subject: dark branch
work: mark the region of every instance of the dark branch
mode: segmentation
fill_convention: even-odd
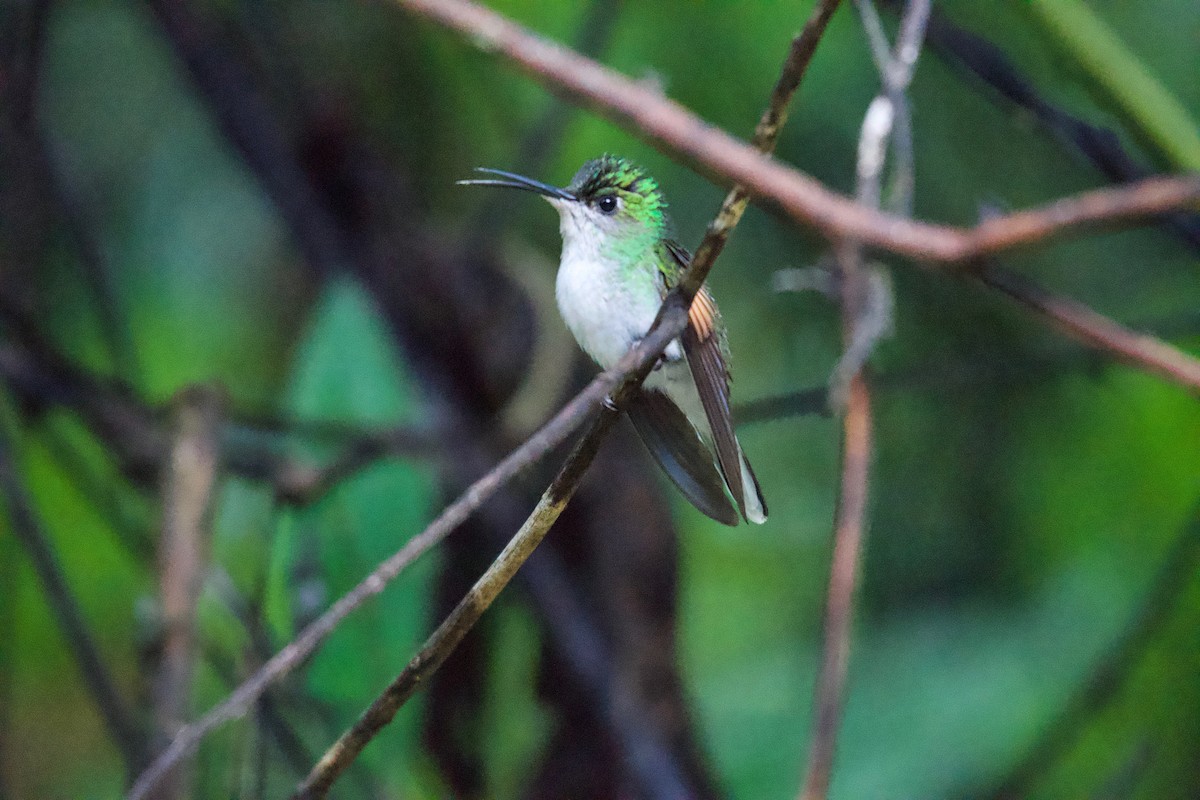
[[[142,728],[120,695],[59,564],[53,548],[41,527],[28,494],[17,473],[12,446],[7,429],[0,425],[0,491],[3,495],[14,536],[26,551],[68,647],[72,652],[88,688],[115,746],[121,754],[128,772],[132,776],[147,762],[146,741]]]
[[[1151,175],[1151,170],[1136,160],[1124,147],[1119,136],[1112,130],[1092,124],[1050,103],[1037,89],[1036,85],[991,41],[959,26],[935,8],[930,21],[928,36],[930,48],[940,55],[958,63],[1001,97],[1031,114],[1067,145],[1081,153],[1107,177],[1114,182],[1123,183],[1144,179]],[[1171,214],[1167,221],[1194,247],[1200,249],[1200,214]],[[890,0],[889,6],[898,6],[898,0]]]
[[[1110,704],[1126,684],[1131,674],[1146,653],[1147,648],[1178,608],[1200,562],[1200,509],[1197,509],[1177,540],[1164,557],[1146,597],[1131,624],[1095,665],[1089,675],[1056,718],[1028,751],[1026,756],[993,789],[982,796],[990,800],[1013,800],[1029,796],[1037,780],[1079,740],[1088,721]]]

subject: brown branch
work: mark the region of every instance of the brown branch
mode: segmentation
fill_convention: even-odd
[[[814,690],[814,710],[806,772],[799,798],[803,800],[823,800],[827,795],[832,773],[849,661],[854,601],[865,528],[872,440],[871,397],[860,363],[855,363],[845,388],[840,494],[833,531],[833,549],[824,615],[821,660]],[[848,350],[856,345],[860,318],[870,286],[870,277],[862,263],[861,246],[855,242],[845,242],[838,249],[844,345]]]
[[[813,226],[832,239],[847,238],[923,261],[951,263],[968,261],[1009,248],[1036,243],[1084,224],[1115,222],[1177,210],[1200,202],[1200,175],[1154,178],[1120,187],[1095,190],[1042,207],[1000,217],[969,229],[913,221],[874,210],[832,191],[808,175],[774,161],[747,144],[710,125],[655,90],[533,34],[496,13],[464,0],[395,0],[400,6],[463,34],[474,47],[501,55],[552,89],[630,129],[667,150],[690,159],[714,174],[746,187],[756,197],[774,203],[799,222]]]
[[[376,426],[333,419],[312,419],[269,416],[231,412],[222,429],[222,465],[233,474],[269,484],[280,502],[303,506],[315,502],[340,483],[381,460],[391,458],[433,459],[447,452],[446,443],[426,426],[406,425]],[[289,446],[298,441],[322,444],[335,450],[321,459],[295,454]]]
[[[1122,139],[1114,130],[1093,124],[1052,103],[1042,94],[1030,75],[1023,73],[998,45],[987,38],[959,26],[936,8],[931,17],[928,37],[931,48],[950,63],[971,74],[990,90],[980,94],[994,103],[1002,98],[1025,116],[1031,116],[1058,140],[1087,159],[1112,183],[1123,183],[1148,177],[1152,172],[1126,149]],[[1172,214],[1166,222],[1195,249],[1200,249],[1200,214]],[[889,0],[888,6],[896,5],[897,0]]]
[[[814,712],[806,771],[799,796],[800,800],[826,800],[831,782],[849,662],[855,596],[866,524],[872,444],[871,396],[863,371],[874,344],[887,325],[880,325],[880,307],[890,318],[891,288],[887,280],[875,279],[863,261],[863,242],[848,238],[835,247],[844,349],[829,392],[839,401],[844,398],[842,465],[824,620],[821,659],[814,692]],[[902,127],[907,125],[907,100],[905,94],[921,50],[931,0],[908,0],[894,47],[889,49],[882,33],[872,40],[872,48],[883,88],[866,111],[861,129],[856,170],[856,198],[867,207],[878,207],[882,198],[881,175],[899,114]],[[869,32],[877,18],[870,0],[855,0]],[[897,163],[898,171],[911,170],[911,160],[903,156]],[[902,174],[901,179],[912,186],[912,174]],[[911,147],[911,141],[904,139],[903,147]]]
[[[870,398],[865,379],[860,375],[851,380],[845,413],[840,497],[834,531],[834,543],[825,613],[821,662],[815,692],[815,705],[807,771],[800,797],[804,800],[822,800],[826,797],[831,778],[849,658],[853,605],[865,524],[871,444],[871,419]]]
[[[382,458],[397,456],[431,457],[443,447],[428,430],[401,426],[380,429],[328,420],[275,419],[233,414],[221,426],[222,465],[232,474],[269,484],[282,501],[303,505],[315,501],[335,485]],[[46,404],[62,405],[75,411],[98,438],[106,443],[115,455],[125,473],[146,484],[169,457],[169,444],[165,421],[168,410],[144,403],[122,386],[74,364],[32,331],[23,342],[0,342],[0,379],[19,396],[36,407]],[[290,437],[338,440],[340,450],[323,463],[280,452],[279,439]],[[32,324],[32,315],[14,307],[0,308],[0,312],[19,318],[18,322]]]
[[[1016,247],[1041,242],[1070,229],[1128,219],[1149,217],[1176,210],[1200,208],[1200,174],[1179,176],[1156,176],[1118,186],[1096,189],[1060,199],[1043,206],[1011,213],[983,221],[969,231],[964,259],[976,259]]]
[[[219,458],[218,438],[223,398],[218,390],[199,386],[184,390],[176,399],[175,433],[163,471],[163,519],[159,547],[160,598],[163,629],[162,657],[154,687],[155,723],[164,738],[170,737],[184,724],[189,713],[192,677],[196,656],[196,610],[203,582],[212,505],[217,485]],[[189,795],[182,762],[166,775],[154,796],[165,799]]]
[[[1077,301],[1050,293],[1017,274],[986,262],[975,274],[981,282],[1004,293],[1045,316],[1051,325],[1084,344],[1193,390],[1200,391],[1200,361],[1154,336],[1133,331]]]

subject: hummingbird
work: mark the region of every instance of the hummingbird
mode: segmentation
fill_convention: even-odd
[[[487,167],[476,170],[494,177],[457,181],[461,185],[490,186],[530,191],[542,196],[558,211],[563,245],[556,280],[556,300],[562,318],[582,349],[603,369],[610,368],[649,331],[664,298],[690,266],[691,254],[673,239],[666,201],[656,181],[642,167],[617,156],[605,155],[586,162],[564,189],[517,174]],[[663,471],[698,510],[723,524],[738,525],[739,515],[752,523],[764,523],[768,514],[759,485],[736,437],[730,409],[729,351],[726,331],[711,293],[703,286],[694,298],[685,331],[671,344],[625,409],[636,430]]]

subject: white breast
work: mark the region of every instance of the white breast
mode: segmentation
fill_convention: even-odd
[[[570,251],[566,251],[556,279],[556,299],[562,317],[579,344],[601,367],[607,369],[617,362],[637,340],[645,334],[656,316],[661,301],[651,273],[645,277],[622,275],[616,263],[583,258],[570,258]]]
[[[647,252],[647,262],[632,269],[607,256],[611,255],[604,246],[604,236],[591,221],[569,208],[562,215],[561,229],[564,243],[561,263],[556,280],[556,299],[562,317],[579,344],[601,367],[607,369],[617,362],[650,327],[662,302],[656,280],[658,272]]]

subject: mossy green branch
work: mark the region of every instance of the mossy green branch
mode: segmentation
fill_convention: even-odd
[[[1148,70],[1146,66],[1083,0],[1027,0],[1032,17],[1050,39],[1080,66],[1115,112],[1125,118],[1137,135],[1176,169],[1200,172],[1200,125],[1172,93]]]

